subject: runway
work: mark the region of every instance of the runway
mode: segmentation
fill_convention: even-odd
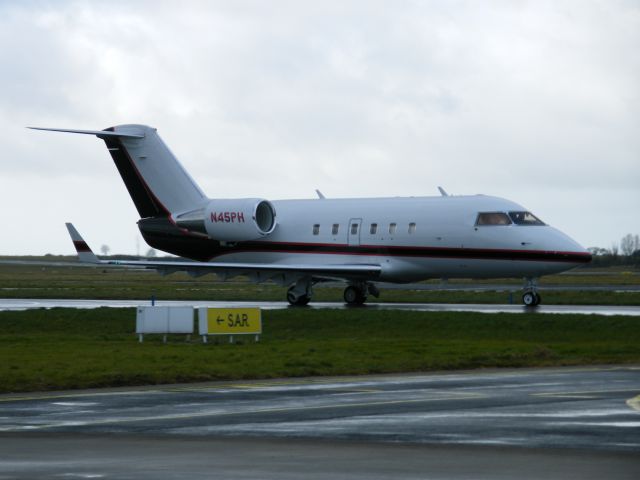
[[[533,308],[520,305],[500,304],[445,304],[423,303],[367,303],[362,306],[352,307],[340,302],[313,302],[302,308],[318,309],[347,309],[356,308],[361,309],[417,311],[432,312],[454,311],[461,312],[504,313],[575,314],[584,314],[640,316],[640,306],[543,305]],[[140,305],[150,305],[150,299],[128,300],[85,300],[63,299],[0,299],[0,311],[7,310],[19,311],[40,308],[83,308],[87,309],[103,307],[118,308],[134,308]],[[259,301],[255,302],[237,301],[208,301],[190,300],[186,301],[172,300],[157,301],[155,305],[174,306],[217,307],[227,308],[232,307],[259,307],[265,310],[296,308],[283,301]]]
[[[404,478],[632,478],[640,473],[640,366],[612,367],[533,369],[406,375],[269,380],[0,396],[0,473],[12,478],[29,478],[53,471],[57,478],[94,474],[106,478],[126,478],[131,464],[136,472],[145,466],[155,474],[135,478],[179,478],[170,475],[158,476],[157,465],[183,465],[194,478],[207,478],[206,473],[216,472],[219,478],[341,478]]]
[[[7,437],[0,434],[0,478],[16,480],[51,479],[158,480],[179,479],[202,480],[216,479],[261,480],[334,480],[338,479],[361,480],[471,480],[601,480],[606,479],[637,480],[640,469],[633,455],[603,452],[568,451],[559,453],[541,449],[514,449],[499,447],[412,445],[313,440],[291,440],[260,438],[172,438],[147,436],[73,435],[26,435]]]

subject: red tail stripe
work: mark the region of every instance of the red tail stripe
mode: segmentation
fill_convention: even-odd
[[[83,253],[87,252],[90,253],[92,252],[90,248],[86,242],[81,240],[74,240],[73,243],[75,248],[78,253]]]

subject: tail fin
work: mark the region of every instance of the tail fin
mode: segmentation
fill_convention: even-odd
[[[167,216],[198,208],[207,198],[158,135],[156,129],[143,125],[121,125],[101,131],[35,128],[41,130],[48,130],[95,135],[105,141],[108,149],[139,213],[141,218]]]
[[[72,223],[65,223],[66,226],[70,235],[72,241],[77,252],[79,260],[84,263],[94,263],[98,264],[101,263],[97,257],[75,228]]]

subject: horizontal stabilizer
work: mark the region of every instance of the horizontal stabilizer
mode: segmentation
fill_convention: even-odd
[[[30,129],[46,131],[62,132],[82,134],[95,135],[99,137],[110,137],[133,138],[144,138],[144,134],[140,133],[124,132],[113,131],[97,130],[89,130],[67,129],[52,128],[32,127],[26,127]]]

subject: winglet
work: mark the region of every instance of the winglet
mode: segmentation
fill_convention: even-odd
[[[444,197],[449,196],[448,194],[442,187],[438,186],[438,189],[442,197],[443,195]]]
[[[72,223],[66,223],[66,226],[70,235],[72,241],[77,252],[80,262],[87,263],[101,263],[100,261],[87,244],[73,225]]]
[[[324,199],[326,198],[319,189],[317,189],[315,190],[317,195],[319,199]]]

